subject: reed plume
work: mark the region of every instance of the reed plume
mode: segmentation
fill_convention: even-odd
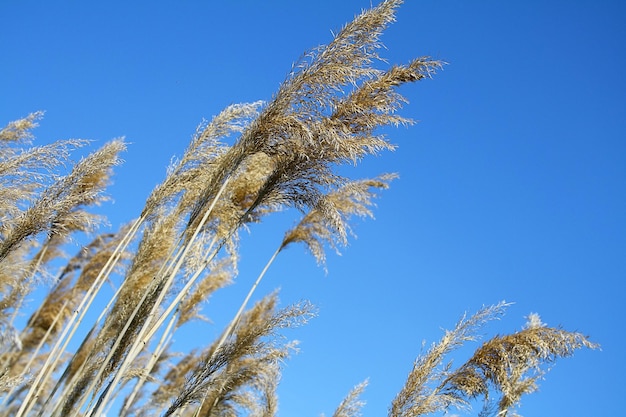
[[[463,317],[452,330],[446,332],[442,339],[416,360],[404,386],[392,402],[389,413],[389,417],[413,417],[448,411],[453,408],[467,409],[474,398],[483,396],[486,403],[479,415],[484,416],[493,415],[506,416],[519,402],[522,395],[533,391],[536,387],[536,381],[543,373],[543,367],[561,357],[571,356],[576,349],[599,347],[582,334],[535,324],[513,334],[494,337],[482,344],[467,362],[456,369],[452,369],[452,362],[443,364],[448,355],[468,342],[476,341],[478,330],[489,321],[501,317],[507,304],[501,303],[480,310],[468,318]],[[494,410],[490,401],[494,393],[500,393],[501,397]]]
[[[51,144],[24,149],[22,142],[4,144],[0,143],[0,212],[2,216],[2,234],[6,233],[5,230],[11,219],[15,218],[30,204],[35,200],[42,190],[55,179],[54,170],[68,162],[71,152],[80,147],[86,145],[86,141],[78,140],[56,141]]]
[[[501,395],[496,405],[498,416],[507,416],[519,403],[523,395],[534,392],[537,388],[537,381],[546,373],[545,366],[554,362],[559,358],[572,356],[575,350],[585,347],[593,349],[600,347],[582,334],[549,327],[537,321],[531,321],[523,330],[507,335],[497,336],[484,343],[465,364],[448,377],[445,382],[447,390],[472,398],[482,396],[487,400],[491,400],[492,390]],[[539,318],[534,315],[530,317]]]
[[[202,305],[209,297],[219,289],[233,282],[233,278],[236,272],[233,268],[236,261],[230,258],[218,262],[212,267],[210,272],[200,282],[192,292],[181,302],[179,316],[177,323],[177,327],[181,326],[194,319],[206,319],[201,313]]]
[[[80,209],[85,206],[99,204],[102,200],[101,192],[107,184],[111,168],[119,163],[118,154],[126,148],[121,139],[111,142],[77,163],[70,174],[58,180],[42,192],[41,196],[26,210],[17,217],[3,232],[3,239],[0,243],[0,263],[18,245],[29,237],[45,231],[51,233],[64,232],[68,224],[83,224],[91,228],[94,218]]]
[[[97,235],[94,240],[82,248],[77,254],[69,260],[56,280],[56,283],[46,298],[29,320],[26,329],[29,333],[22,336],[24,347],[33,346],[40,338],[41,333],[50,329],[52,321],[56,319],[56,315],[60,313],[62,317],[67,317],[86,290],[90,287],[98,272],[103,266],[105,260],[109,255],[117,240],[117,234],[109,234]],[[62,318],[54,328],[51,336],[57,333],[65,324]],[[56,311],[64,300],[70,301],[63,310]]]
[[[342,401],[338,407],[333,414],[333,417],[359,417],[361,414],[361,409],[366,403],[359,398],[367,386],[368,381],[364,381],[353,388],[349,393]]]
[[[171,415],[180,408],[184,408],[192,402],[202,402],[199,415],[209,415],[212,410],[218,412],[236,406],[248,408],[252,406],[238,395],[243,388],[263,391],[267,388],[265,380],[273,381],[277,375],[275,365],[289,353],[290,345],[281,345],[276,337],[278,330],[303,324],[312,316],[313,312],[309,304],[295,305],[276,312],[277,294],[271,294],[260,301],[249,311],[244,314],[236,331],[224,344],[218,347],[214,346],[207,352],[208,356],[197,366],[189,377],[182,391],[166,412],[165,416]]]
[[[329,193],[320,200],[317,206],[306,214],[297,225],[286,233],[280,246],[281,250],[291,244],[298,242],[303,242],[319,264],[325,264],[325,249],[327,245],[337,250],[338,245],[346,245],[348,232],[350,232],[349,221],[352,216],[367,217],[374,217],[371,209],[376,189],[388,189],[390,181],[397,177],[395,174],[384,174],[377,178],[348,182],[336,190]]]
[[[28,142],[34,138],[31,132],[32,129],[38,126],[37,121],[41,119],[44,113],[41,110],[30,114],[24,118],[14,121],[9,122],[6,126],[0,129],[0,146],[4,147],[11,142]]]
[[[92,205],[99,204],[103,199],[102,194],[103,188],[107,185],[112,167],[119,163],[118,154],[126,148],[122,140],[113,140],[77,163],[68,175],[59,179],[46,189],[38,199],[12,223],[0,246],[0,264],[7,259],[7,255],[23,244],[27,239],[35,237],[38,233],[46,231],[51,235],[58,234],[66,234],[71,230],[86,230],[91,228],[94,217],[88,214],[83,208]],[[31,387],[20,409],[20,413],[33,405],[30,401],[35,391],[42,388],[48,384],[47,379],[43,375],[49,375],[52,371],[55,361],[47,361],[38,377],[38,382]],[[26,296],[24,291],[21,297]]]
[[[143,215],[147,216],[159,206],[180,198],[178,206],[181,212],[188,210],[190,204],[198,199],[199,190],[209,179],[212,172],[211,166],[216,165],[219,156],[223,155],[229,147],[223,141],[232,135],[243,131],[250,122],[258,113],[258,108],[262,102],[237,104],[229,106],[209,122],[204,122],[199,125],[181,159],[174,162],[168,169],[168,174],[165,180],[153,190],[146,202]]]
[[[19,337],[20,343],[19,349],[15,349],[2,357],[2,364],[10,369],[12,373],[24,377],[27,372],[31,372],[42,364],[40,360],[45,344],[50,345],[66,324],[68,318],[84,292],[97,272],[102,266],[101,259],[107,254],[106,250],[113,240],[114,235],[100,235],[80,251],[78,255],[70,259],[57,279],[56,283],[39,307],[31,316]],[[81,272],[79,277],[75,279],[74,275],[79,271]]]
[[[337,164],[352,162],[383,149],[394,149],[383,136],[372,134],[377,128],[398,122],[393,114],[402,98],[389,90],[405,82],[419,80],[425,74],[440,66],[439,62],[426,59],[421,60],[422,65],[412,65],[413,79],[397,71],[385,73],[372,67],[372,62],[378,60],[377,50],[380,46],[379,37],[394,17],[394,12],[401,1],[385,1],[378,6],[364,12],[343,28],[327,46],[321,46],[305,55],[294,67],[273,98],[261,110],[259,115],[242,134],[240,140],[228,150],[216,171],[215,180],[210,183],[194,208],[189,222],[192,229],[197,226],[207,206],[224,180],[238,170],[247,158],[260,153],[269,158],[267,177],[247,212],[251,212],[258,206],[290,205],[301,209],[315,206],[326,188],[339,185],[343,182],[333,171],[332,167]],[[365,99],[366,94],[344,94],[343,89],[351,86],[371,92],[370,99]],[[374,89],[366,87],[371,81],[378,86]],[[385,100],[378,100],[377,95],[385,96]]]

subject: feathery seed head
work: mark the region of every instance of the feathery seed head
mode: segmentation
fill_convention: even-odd
[[[376,189],[387,189],[390,181],[397,177],[393,174],[386,174],[375,179],[371,179],[349,182],[330,192],[318,201],[318,205],[304,216],[297,226],[286,233],[282,243],[283,248],[294,242],[303,242],[320,265],[325,262],[324,243],[328,244],[336,250],[338,244],[345,245],[347,241],[347,234],[349,230],[348,221],[351,216],[372,217],[371,208]]]
[[[5,142],[28,142],[32,137],[31,130],[38,126],[37,121],[43,118],[44,112],[40,111],[29,114],[27,117],[8,123],[6,127],[0,129],[0,143]]]
[[[529,329],[542,327],[547,326],[541,320],[539,314],[535,313],[530,313],[527,317],[527,323],[526,323],[524,328],[528,328]]]
[[[348,395],[347,395],[333,414],[333,417],[359,417],[361,414],[361,409],[366,403],[359,398],[367,386],[368,381],[366,380],[353,388]]]
[[[253,103],[236,104],[229,106],[216,116],[208,123],[204,122],[199,125],[191,141],[182,158],[168,169],[167,178],[151,194],[148,198],[144,210],[144,215],[151,215],[158,205],[166,204],[180,194],[192,191],[197,195],[191,201],[195,202],[206,187],[207,182],[219,175],[216,170],[223,165],[218,163],[219,157],[223,155],[229,147],[221,142],[234,133],[238,133],[245,129],[253,118],[257,115],[262,102],[258,101]],[[184,206],[189,208],[189,202]],[[201,175],[198,171],[202,171]]]

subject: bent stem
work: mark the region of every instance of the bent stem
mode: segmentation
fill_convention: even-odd
[[[208,249],[209,254],[200,266],[186,283],[169,305],[150,328],[143,338],[142,342],[138,344],[139,350],[148,343],[151,337],[155,334],[165,321],[170,314],[177,308],[179,304],[197,280],[201,274],[218,253],[221,246],[221,244],[217,249],[212,251],[212,249],[216,242],[216,238],[214,238]],[[132,353],[136,357],[139,353],[139,351]]]
[[[43,338],[39,342],[36,348],[30,357],[27,363],[20,374],[20,378],[29,370],[32,364],[51,333],[54,327],[62,315],[62,311],[67,305],[69,301],[67,299],[62,306],[60,310],[56,315],[53,321],[47,330]],[[1,405],[5,406],[11,397],[12,393],[19,387],[15,384],[9,391],[6,395]]]
[[[15,417],[22,417],[30,412],[35,403],[31,399],[38,396],[46,381],[51,374],[84,317],[88,309],[110,273],[115,265],[143,222],[145,217],[139,217],[133,224],[129,230],[121,240],[88,290],[80,304],[76,309],[65,327],[63,332],[55,344],[42,368],[37,375],[18,411]]]
[[[156,311],[166,295],[183,263],[195,240],[204,226],[218,201],[225,190],[232,176],[227,176],[223,182],[220,188],[189,240],[186,244],[174,267],[167,278],[162,281],[162,285],[159,294],[152,307],[150,312],[142,325],[129,350],[122,363],[115,373],[113,378],[108,384],[96,403],[88,414],[93,417],[97,416],[103,406],[107,404],[113,392],[111,388],[118,384],[124,373],[136,356],[138,348],[149,328],[149,324],[152,318],[156,315]],[[149,292],[150,291],[146,291],[142,299],[134,310],[100,369],[96,378],[92,379],[90,390],[106,368],[113,354],[119,346],[122,338],[139,311]],[[84,404],[86,397],[82,403]]]
[[[223,345],[227,339],[233,332],[237,325],[249,301],[263,278],[278,255],[286,245],[281,245],[273,254],[253,284],[233,319],[231,321],[214,348],[213,355],[215,355]],[[202,409],[206,396],[205,396],[196,411],[196,414]],[[207,359],[208,364],[212,358]]]
[[[109,301],[84,338],[80,346],[75,352],[79,352],[95,332],[99,325],[107,314],[109,310],[116,300],[123,287],[122,284],[116,291]],[[71,379],[65,384],[65,388],[60,395],[59,401],[55,402],[55,407],[49,415],[54,415],[63,402],[63,400],[67,395],[70,388],[75,379],[80,375],[81,375],[88,361],[83,361],[82,363]],[[71,365],[68,366],[57,382],[55,386],[49,395],[39,415],[40,417],[46,410],[48,404],[54,396],[61,385],[67,376]]]
[[[140,376],[138,381],[135,385],[131,394],[127,397],[126,402],[120,412],[120,416],[126,415],[132,406],[135,399],[141,390],[146,380],[146,376],[150,374],[155,365],[158,361],[165,350],[168,342],[171,340],[172,335],[172,331],[176,322],[177,316],[173,315],[170,320],[159,341],[154,351],[150,356],[150,360],[145,367],[145,373]]]

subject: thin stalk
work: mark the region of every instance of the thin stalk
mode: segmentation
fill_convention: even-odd
[[[31,273],[28,282],[29,282],[28,286],[30,286],[30,283],[34,281],[34,277],[42,262],[42,260],[48,248],[48,244],[46,243],[40,252],[35,265],[32,270],[32,275]],[[22,304],[24,300],[24,297],[21,297],[14,309],[13,313],[8,323],[12,326],[16,317],[18,314]],[[39,311],[37,309],[37,314]]]
[[[37,355],[45,343],[51,332],[54,327],[61,316],[63,311],[70,300],[66,300],[57,314],[43,337],[38,344],[35,350],[31,355],[28,362],[24,367],[24,371],[22,371],[20,376],[24,375],[25,371],[29,370]],[[5,406],[9,400],[13,392],[17,389],[18,385],[14,385],[10,390],[5,396],[1,405]]]
[[[28,281],[31,282],[34,280],[34,276],[40,265],[44,254],[47,250],[48,246],[47,243],[42,249],[42,250],[39,254],[36,264]],[[24,299],[22,296],[14,308],[14,310],[9,321],[10,326],[13,327],[14,320],[19,312]],[[4,369],[8,367],[12,360],[7,356],[0,365],[0,369]],[[33,321],[37,319],[40,312],[38,308],[33,317]],[[22,330],[22,331],[19,337],[21,341],[26,332],[26,328]],[[9,396],[7,395],[4,399],[2,405],[6,404]],[[14,387],[10,390],[12,391],[16,388]],[[50,333],[46,333],[46,337]]]
[[[92,326],[92,327],[83,340],[77,352],[81,349],[98,327],[99,323],[104,319],[113,303],[117,298],[123,287],[124,286],[120,286],[103,309],[101,313]],[[65,379],[69,370],[69,365],[56,383],[54,388],[49,395],[47,400],[38,415],[41,416],[46,410],[47,406]],[[70,379],[65,385],[65,387],[60,396],[59,400],[55,402],[55,407],[49,415],[54,415],[58,407],[63,403],[62,399],[66,396],[67,392],[71,386],[74,379]],[[88,361],[84,361],[75,373],[73,378],[79,376],[86,365]]]
[[[168,278],[164,281],[163,286],[149,314],[141,328],[128,353],[134,352],[148,330],[148,326],[151,320],[174,280],[195,240],[204,226],[214,208],[229,182],[232,177],[228,176],[224,181],[209,207],[204,214],[200,222],[194,231]],[[115,373],[113,378],[99,398],[96,404],[91,410],[89,415],[93,417],[97,416],[102,406],[106,405],[110,398],[114,390],[110,389],[118,383],[126,369],[135,358],[135,355],[126,355],[122,363]],[[137,314],[141,306],[140,302],[137,307],[133,312],[123,331],[126,332],[131,322]],[[103,366],[107,364],[111,357],[107,357]],[[119,337],[115,344],[119,345]],[[110,351],[114,353],[116,346]]]
[[[253,284],[245,298],[236,314],[229,324],[227,328],[223,333],[213,350],[213,355],[215,355],[223,345],[227,339],[232,333],[237,325],[249,301],[263,278],[278,255],[286,245],[282,245],[274,252]],[[196,414],[200,411],[207,396],[205,396],[196,410]],[[214,405],[215,406],[219,398],[216,398]],[[209,363],[211,358],[206,362]]]
[[[141,306],[146,299],[148,292],[146,291],[143,295],[121,332],[119,334],[113,346],[99,370],[96,377],[92,379],[89,388],[84,392],[89,392],[95,387],[96,383],[103,373],[105,367],[111,358],[118,346]],[[164,262],[162,266],[156,275],[153,281],[157,279],[160,275],[164,275],[168,274],[172,267],[173,260],[177,259],[181,254],[182,248],[178,248],[178,250],[174,255],[174,248],[168,255],[167,259],[172,259],[172,262]],[[87,399],[85,396],[78,407],[77,407],[74,416],[83,406]],[[63,401],[58,401],[55,410],[56,411]],[[178,246],[182,239],[182,238],[177,243]],[[93,397],[90,403],[90,407],[93,401]]]
[[[228,327],[221,337],[214,351],[216,353],[233,331],[241,317],[247,305],[253,294],[263,278],[278,255],[282,250],[285,247],[281,245],[273,254],[253,284],[232,321],[230,323]]]
[[[167,344],[171,339],[173,333],[172,331],[177,319],[177,315],[173,315],[170,320],[159,341],[153,353],[151,354],[149,362],[146,364],[145,369],[146,374],[149,374],[165,350]],[[136,397],[145,383],[146,379],[144,375],[141,375],[131,394],[126,398],[126,403],[121,410],[119,415],[121,416],[125,415],[133,404]]]
[[[74,312],[60,337],[55,344],[42,368],[39,372],[18,411],[15,417],[22,417],[30,412],[35,403],[31,401],[32,396],[37,396],[43,387],[43,383],[48,378],[62,354],[66,348],[85,315],[87,310],[95,298],[108,275],[117,261],[136,233],[136,232],[145,218],[141,217],[136,220],[117,246],[105,265],[96,278],[79,305]]]
[[[188,292],[209,263],[212,261],[219,251],[219,249],[211,252],[212,247],[216,244],[216,238],[214,238],[209,247],[208,252],[209,254],[203,262],[201,267],[198,268],[161,315],[160,315],[158,320],[151,327],[139,346],[146,345],[151,337],[155,334],[158,329],[164,322],[169,314],[171,314],[174,309],[177,308],[180,302]]]

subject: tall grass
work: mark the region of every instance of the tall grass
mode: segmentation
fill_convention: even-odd
[[[126,144],[118,138],[76,163],[66,175],[59,175],[74,149],[86,144],[82,141],[64,141],[45,146],[29,147],[42,112],[8,124],[0,133],[0,320],[1,326],[0,379],[1,416],[98,416],[108,411],[122,415],[204,416],[276,416],[276,390],[281,365],[294,347],[282,337],[283,329],[307,323],[315,310],[305,302],[279,309],[275,292],[250,305],[252,295],[272,263],[290,244],[303,243],[320,264],[324,264],[325,250],[347,243],[352,216],[369,216],[378,191],[386,189],[396,175],[386,174],[374,179],[352,180],[337,174],[341,164],[358,164],[364,157],[393,148],[379,128],[412,123],[396,113],[405,102],[396,87],[432,77],[443,64],[426,56],[381,70],[379,36],[393,19],[400,0],[387,0],[358,16],[339,31],[330,44],[311,50],[300,59],[275,94],[266,102],[232,105],[197,130],[182,158],[168,170],[167,178],[153,190],[139,216],[115,234],[94,234],[99,219],[89,211],[105,199],[103,192]],[[417,359],[405,385],[390,405],[390,417],[425,415],[467,405],[478,396],[489,400],[483,412],[503,415],[515,408],[523,394],[533,391],[545,363],[570,354],[579,347],[595,347],[581,334],[545,327],[536,319],[520,332],[494,338],[484,343],[466,363],[453,370],[444,366],[448,353],[475,337],[481,324],[502,314],[504,304],[486,308],[458,323],[441,341]],[[182,354],[171,350],[171,336],[184,325],[202,316],[204,301],[237,278],[238,233],[247,225],[289,208],[302,212],[301,222],[288,231],[220,337],[211,344]],[[339,404],[334,416],[358,416],[362,403],[359,398],[367,383],[361,383]],[[49,286],[47,295],[33,310],[25,301],[62,260],[65,264]],[[95,238],[72,257],[62,257],[62,250],[73,235],[86,233]],[[113,297],[105,300],[101,287],[111,281],[117,289]],[[24,327],[16,328],[16,315],[31,314]],[[99,315],[87,314],[95,305],[102,310]]]

